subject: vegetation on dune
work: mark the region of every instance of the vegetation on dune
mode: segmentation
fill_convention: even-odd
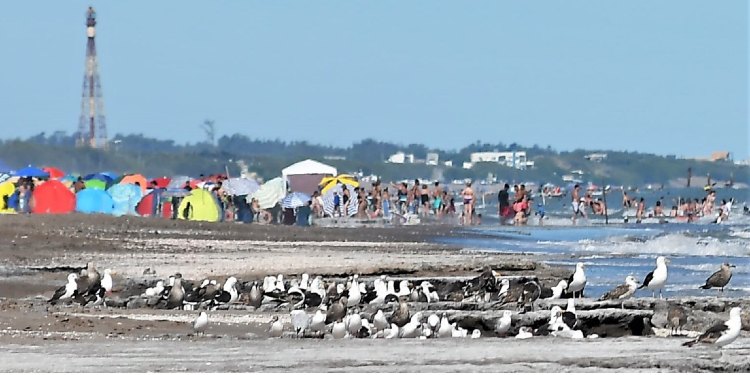
[[[230,174],[237,175],[241,171],[237,161],[244,161],[249,170],[266,179],[278,176],[283,168],[304,158],[313,158],[334,166],[341,171],[359,171],[366,175],[376,175],[387,181],[420,178],[448,181],[460,179],[485,179],[489,176],[494,176],[503,181],[512,181],[563,184],[562,176],[579,169],[585,173],[580,180],[617,185],[668,184],[681,178],[686,179],[690,167],[693,176],[704,179],[709,174],[714,182],[723,183],[729,180],[747,183],[750,179],[749,168],[728,162],[711,162],[632,152],[597,150],[579,150],[558,152],[549,147],[481,143],[479,141],[458,150],[436,150],[420,144],[401,145],[369,139],[362,140],[346,148],[311,144],[305,141],[257,140],[238,134],[220,137],[214,144],[208,142],[180,145],[173,141],[149,138],[139,134],[115,135],[107,151],[75,147],[75,136],[56,131],[51,136],[44,133],[28,138],[0,141],[0,159],[12,167],[18,168],[29,164],[41,166],[52,165],[76,173],[111,171],[124,173],[137,172],[152,176],[193,175],[217,173],[228,169]],[[519,170],[492,163],[478,163],[471,169],[462,169],[462,162],[468,161],[472,152],[507,150],[527,151],[528,159],[535,162],[535,166],[527,170]],[[415,159],[425,159],[428,151],[439,154],[440,166],[430,166],[423,164],[389,164],[384,161],[399,150],[414,155]],[[607,158],[600,162],[586,160],[584,156],[593,152],[607,152]],[[445,161],[453,161],[453,167],[441,165]]]

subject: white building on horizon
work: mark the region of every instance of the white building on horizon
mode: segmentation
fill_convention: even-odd
[[[436,166],[439,164],[439,154],[437,153],[427,153],[426,156],[425,164],[427,165],[431,165]]]
[[[495,151],[491,152],[479,152],[471,153],[470,158],[471,165],[481,162],[493,162],[512,168],[523,170],[534,166],[534,161],[527,161],[527,156],[525,151],[508,151],[502,152]]]
[[[406,154],[403,152],[399,151],[388,158],[387,162],[395,164],[414,163],[414,155],[412,154]]]

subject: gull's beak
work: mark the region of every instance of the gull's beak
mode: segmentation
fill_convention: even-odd
[[[736,268],[736,265],[732,264],[730,264],[729,267],[734,268]]]

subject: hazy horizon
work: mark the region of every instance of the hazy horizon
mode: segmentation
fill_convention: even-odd
[[[563,152],[578,149],[638,152],[683,157],[706,157],[715,151],[728,150],[736,160],[750,158],[750,132],[748,128],[748,3],[736,0],[713,3],[686,1],[603,3],[594,1],[558,2],[430,1],[326,2],[145,2],[49,1],[11,2],[0,15],[0,43],[10,52],[0,63],[2,85],[0,123],[13,130],[11,137],[25,138],[42,132],[77,131],[85,53],[85,11],[90,4],[97,8],[97,47],[109,134],[139,134],[156,139],[171,139],[180,144],[201,142],[205,138],[200,126],[205,119],[216,120],[217,137],[239,133],[254,139],[300,141],[343,148],[367,138],[404,145],[416,143],[443,150],[457,150],[474,142],[548,146]]]

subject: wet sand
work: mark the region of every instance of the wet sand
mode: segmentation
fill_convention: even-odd
[[[551,337],[525,340],[502,338],[420,340],[416,339],[268,339],[266,332],[271,316],[278,315],[290,331],[288,308],[236,309],[210,312],[210,323],[206,336],[192,336],[191,323],[197,312],[114,308],[90,309],[77,306],[49,306],[45,301],[65,279],[66,274],[94,259],[100,271],[108,267],[115,272],[114,298],[125,298],[135,284],[180,272],[190,279],[237,277],[241,281],[257,280],[269,274],[297,275],[303,272],[337,278],[355,273],[368,277],[384,274],[407,277],[476,276],[486,264],[506,275],[536,275],[545,282],[567,276],[570,271],[541,266],[541,256],[468,252],[459,248],[429,243],[437,236],[461,236],[460,227],[423,225],[391,228],[308,228],[220,223],[214,224],[139,218],[117,218],[96,215],[22,216],[0,216],[0,260],[0,371],[415,371],[718,371],[750,370],[750,340],[745,336],[721,352],[705,348],[686,349],[680,345],[686,338],[633,337],[590,339],[575,341]],[[148,267],[156,274],[143,275]]]

